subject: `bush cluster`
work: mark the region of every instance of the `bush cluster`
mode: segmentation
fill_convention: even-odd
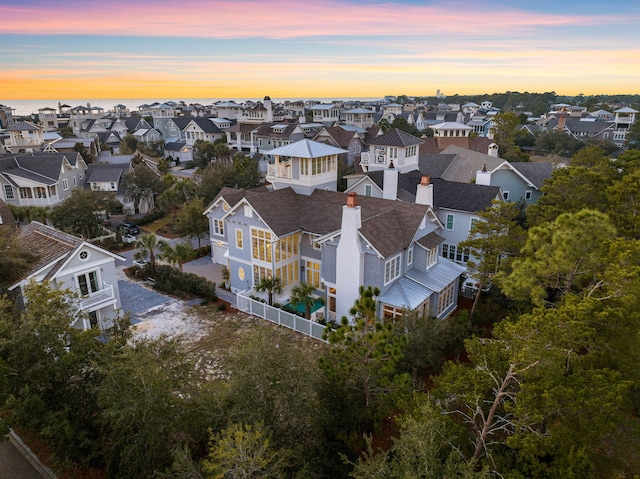
[[[155,209],[141,218],[136,220],[138,225],[141,226],[149,224],[165,216],[166,212],[160,209]]]
[[[202,277],[192,273],[184,273],[173,267],[166,265],[156,265],[154,274],[152,275],[155,280],[154,286],[157,290],[175,295],[182,298],[186,298],[196,296],[211,301],[215,301],[218,299],[215,292],[216,284]]]

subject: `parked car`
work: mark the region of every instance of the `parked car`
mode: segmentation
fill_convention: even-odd
[[[118,227],[121,231],[123,234],[132,235],[136,235],[140,233],[140,231],[138,225],[133,223],[123,223]]]

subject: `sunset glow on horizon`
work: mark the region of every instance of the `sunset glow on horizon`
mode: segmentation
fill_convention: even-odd
[[[384,2],[353,0],[320,0],[311,4],[284,0],[270,2],[252,0],[228,1],[185,0],[178,5],[163,2],[114,0],[107,5],[73,0],[25,0],[19,3],[0,0],[0,100],[28,100],[66,98],[256,98],[269,95],[275,98],[350,97],[380,97],[391,94],[431,96],[439,89],[448,94],[476,94],[506,91],[555,92],[562,95],[640,93],[640,1],[628,0],[605,4],[593,0],[556,2],[446,1],[391,0]]]

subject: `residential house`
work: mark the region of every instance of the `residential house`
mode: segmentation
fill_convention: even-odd
[[[193,147],[187,144],[186,141],[179,141],[175,142],[170,142],[165,144],[164,149],[164,157],[170,159],[174,161],[176,165],[193,160]]]
[[[58,112],[55,108],[46,107],[44,108],[38,109],[38,124],[42,127],[44,132],[56,131],[59,129]]]
[[[443,239],[439,234],[442,225],[428,205],[401,202],[317,189],[308,194],[298,194],[291,188],[272,190],[264,189],[241,191],[224,188],[204,213],[210,218],[211,239],[216,258],[225,257],[230,273],[230,285],[233,292],[250,291],[265,277],[279,277],[284,290],[276,299],[285,302],[293,287],[303,282],[313,285],[324,300],[323,317],[335,320],[350,315],[349,311],[358,297],[360,285],[381,288],[377,306],[378,314],[387,318],[398,317],[406,309],[418,310],[422,314],[444,318],[456,309],[459,279],[465,268],[438,255],[438,248]]]
[[[304,139],[297,142],[270,150],[269,155],[273,162],[268,167],[266,181],[272,184],[274,189],[279,189],[290,187],[299,194],[310,194],[315,189],[325,189],[333,191],[337,190],[338,164],[338,156],[347,153],[346,150],[322,143],[316,142],[308,139]]]
[[[356,126],[363,129],[370,127],[374,124],[374,118],[375,112],[371,110],[358,107],[360,108],[356,108],[345,110],[343,113],[345,117],[344,124],[349,125]]]
[[[176,105],[172,102],[168,102],[164,103],[155,103],[148,106],[148,113],[153,117],[153,128],[159,131],[164,138],[170,137],[166,127],[168,121],[176,116]]]
[[[541,188],[545,180],[551,177],[553,170],[553,164],[544,162],[511,162],[505,161],[497,167],[491,170],[485,167],[476,173],[476,184],[481,185],[491,185],[500,187],[502,196],[505,201],[522,201],[527,206],[536,203],[540,196],[542,196]]]
[[[345,163],[350,166],[360,163],[362,150],[365,148],[364,140],[367,130],[357,127],[348,125],[339,125],[341,126],[327,127],[322,129],[313,139],[314,141],[323,142],[348,151],[343,155]]]
[[[79,153],[50,153],[43,152],[28,154],[8,154],[0,155],[0,198],[9,204],[17,206],[55,206],[70,196],[73,188],[81,188],[84,184],[87,166]]]
[[[35,257],[35,261],[31,264],[20,280],[8,288],[18,304],[25,307],[24,289],[32,281],[39,283],[46,281],[54,288],[70,290],[78,295],[77,303],[78,311],[73,326],[79,329],[97,328],[103,330],[113,327],[113,319],[121,306],[115,265],[116,261],[125,261],[123,257],[71,235],[37,222],[33,222],[21,229],[19,238],[20,244]]]
[[[103,117],[104,109],[100,107],[91,106],[89,102],[86,106],[79,106],[68,109],[69,119],[69,124],[71,127],[74,135],[78,136],[82,136],[82,131],[90,128],[89,123],[92,120],[97,120]]]
[[[254,146],[251,150],[255,149],[257,153],[266,153],[276,148],[290,144],[305,138],[305,133],[298,123],[284,122],[265,122],[256,127],[252,133],[252,139]]]
[[[189,117],[191,119],[182,130],[186,144],[192,146],[199,140],[207,142],[213,143],[217,140],[221,140],[225,137],[225,133],[209,118]]]
[[[325,126],[334,126],[334,124],[338,123],[340,118],[340,108],[338,105],[331,103],[333,104],[315,104],[309,108],[312,114],[312,121],[316,123],[321,123]]]
[[[269,96],[265,96],[263,102],[257,102],[256,104],[243,108],[242,115],[237,118],[239,123],[250,123],[257,124],[267,122],[274,122],[273,111],[273,107],[272,102]]]
[[[5,142],[5,149],[15,154],[36,152],[41,150],[44,143],[43,132],[43,128],[39,125],[26,121],[20,121],[12,124],[6,129],[9,134],[9,138]]]
[[[402,172],[412,171],[417,168],[419,157],[419,147],[424,141],[398,129],[393,129],[370,140],[369,151],[361,153],[361,166],[363,171],[371,171],[388,168],[391,163]]]
[[[216,116],[219,118],[226,118],[232,120],[236,120],[243,115],[242,114],[243,106],[233,101],[220,101],[215,104]]]
[[[629,107],[624,107],[614,111],[615,115],[614,121],[615,125],[615,130],[613,134],[613,141],[617,146],[622,147],[626,141],[626,136],[629,129],[635,122],[638,111]]]
[[[0,104],[0,128],[6,128],[13,123],[13,113],[14,109],[9,106],[7,106]]]
[[[443,227],[438,233],[442,239],[439,251],[442,256],[463,265],[469,260],[469,252],[458,247],[459,243],[467,239],[474,222],[478,219],[478,212],[490,207],[493,201],[501,198],[501,187],[458,182],[429,177],[419,170],[401,173],[394,168],[348,176],[348,187],[346,192],[356,192],[359,196],[383,198],[411,203],[420,202],[428,205],[432,208]]]

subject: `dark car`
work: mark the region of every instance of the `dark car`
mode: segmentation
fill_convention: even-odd
[[[140,231],[138,225],[133,223],[124,223],[119,226],[119,228],[123,234],[133,235],[137,235]]]

